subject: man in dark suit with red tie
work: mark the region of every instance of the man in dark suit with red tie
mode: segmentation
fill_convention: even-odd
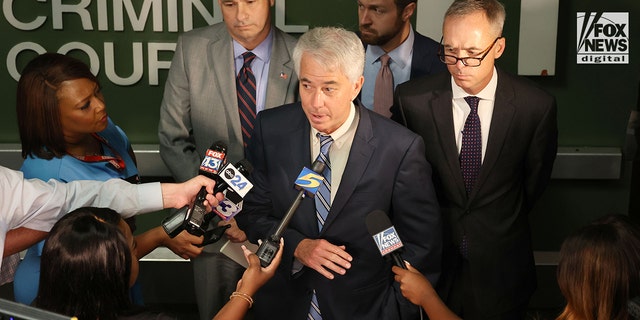
[[[505,41],[502,32],[505,15],[504,6],[495,0],[457,0],[448,9],[444,19],[441,58],[447,65],[449,73],[410,81],[397,87],[392,117],[423,137],[426,147],[426,158],[434,169],[434,182],[443,214],[445,238],[443,253],[443,274],[437,288],[441,296],[452,310],[465,319],[523,319],[530,298],[536,287],[535,271],[528,215],[548,183],[557,149],[556,99],[523,78],[511,75],[494,66],[494,61],[504,53]]]
[[[366,226],[366,217],[377,209],[387,213],[404,245],[403,257],[434,282],[440,273],[441,241],[442,237],[440,214],[431,179],[431,169],[424,157],[424,144],[419,136],[394,122],[352,102],[358,94],[363,82],[364,49],[355,33],[338,28],[315,28],[301,36],[294,50],[293,58],[300,85],[299,89],[301,102],[266,110],[259,114],[248,154],[255,167],[252,176],[254,187],[245,198],[242,215],[247,215],[247,225],[241,225],[252,242],[265,238],[273,233],[298,192],[293,185],[303,167],[309,167],[320,154],[330,170],[323,171],[324,181],[314,198],[304,198],[284,233],[283,259],[275,275],[256,295],[253,311],[256,319],[351,319],[418,319],[419,308],[403,298],[391,272],[391,262],[383,258]]]
[[[446,71],[445,65],[437,58],[438,43],[432,39],[414,31],[411,25],[411,18],[415,12],[418,0],[358,0],[359,35],[366,49],[364,76],[365,80],[360,99],[364,106],[386,116],[390,115],[389,109],[392,103],[393,95],[393,90],[397,85],[409,80]],[[391,78],[389,85],[381,84],[381,72],[385,72],[382,61],[386,61],[386,57],[389,58],[388,69]]]

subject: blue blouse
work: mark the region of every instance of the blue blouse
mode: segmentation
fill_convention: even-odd
[[[55,158],[48,160],[29,155],[24,161],[21,170],[27,179],[36,178],[46,181],[53,179],[65,182],[77,180],[96,180],[103,181],[113,178],[127,179],[138,175],[138,171],[134,162],[129,153],[130,143],[124,132],[109,119],[107,128],[98,134],[103,139],[102,146],[104,156],[121,157],[126,167],[122,170],[117,170],[108,161],[92,162],[86,162],[69,155],[65,155],[60,158]],[[30,305],[37,295],[40,275],[40,259],[45,241],[40,241],[39,243],[29,248],[23,260],[17,268],[14,279],[14,292],[16,301],[25,304]]]

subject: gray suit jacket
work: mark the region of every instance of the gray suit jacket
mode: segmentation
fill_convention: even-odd
[[[235,72],[232,39],[223,22],[214,25],[193,30],[184,34],[179,37],[166,83],[163,98],[158,129],[161,157],[177,181],[184,181],[197,175],[200,163],[207,148],[214,142],[220,140],[228,144],[228,160],[235,162],[244,158],[240,120],[238,114],[235,81]],[[274,33],[269,72],[265,108],[269,108],[297,101],[297,77],[294,73],[293,62],[291,56],[297,39],[273,27]]]

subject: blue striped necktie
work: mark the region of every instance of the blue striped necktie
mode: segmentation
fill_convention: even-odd
[[[331,204],[331,168],[329,156],[329,150],[333,142],[332,136],[317,133],[317,136],[320,140],[320,152],[318,156],[318,160],[326,164],[323,173],[324,181],[318,188],[315,198],[316,214],[319,230],[322,230],[325,221],[329,212]],[[307,319],[310,320],[321,320],[322,318],[315,290],[314,289]]]
[[[237,76],[236,81],[238,108],[240,119],[244,146],[246,155],[246,149],[252,134],[256,116],[256,80],[251,68],[252,61],[256,58],[255,54],[249,51],[247,51],[242,54],[244,61],[243,65]]]

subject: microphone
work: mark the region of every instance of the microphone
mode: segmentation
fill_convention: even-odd
[[[242,207],[242,200],[253,187],[253,185],[247,178],[252,171],[253,167],[248,160],[244,159],[238,162],[237,162],[235,166],[230,163],[225,166],[221,171],[220,178],[220,182],[215,184],[214,193],[224,192],[225,197],[214,210],[215,213],[226,221],[228,221],[241,211]]]
[[[375,210],[368,214],[365,221],[368,231],[372,236],[382,256],[391,257],[393,264],[404,269],[407,269],[399,250],[404,246],[397,233],[388,216],[382,210]]]
[[[204,234],[208,224],[208,220],[206,218],[206,209],[203,203],[206,198],[207,192],[205,187],[202,187],[198,193],[194,202],[189,208],[186,214],[185,224],[184,228],[190,233],[197,236],[200,236]],[[206,152],[199,169],[199,174],[206,176],[216,181],[216,186],[220,181],[220,176],[217,174],[225,163],[226,159],[227,145],[221,141],[216,141]]]
[[[299,192],[282,219],[275,232],[270,236],[263,240],[256,253],[260,261],[262,267],[266,267],[270,265],[272,261],[279,249],[280,240],[283,233],[300,204],[307,194],[311,197],[316,193],[318,188],[324,179],[322,175],[325,165],[322,161],[316,160],[312,166],[312,170],[304,167],[295,182],[295,185]]]
[[[162,221],[162,225],[166,233],[173,238],[183,230],[186,230],[193,235],[200,236],[204,234],[209,221],[207,218],[206,209],[203,204],[207,194],[206,188],[202,187],[196,196],[196,200],[189,206],[184,207],[167,217]],[[226,159],[227,146],[224,142],[216,140],[206,152],[199,169],[199,174],[215,180],[217,185],[222,181],[218,173],[225,163]]]

